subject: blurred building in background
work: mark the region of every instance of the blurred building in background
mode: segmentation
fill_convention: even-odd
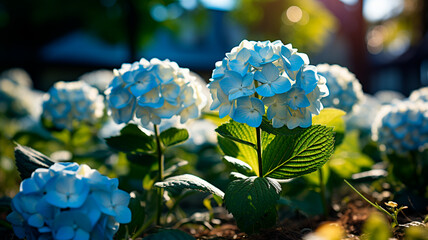
[[[239,0],[99,0],[93,1],[77,0],[70,2],[51,0],[0,1],[0,70],[15,67],[22,67],[28,71],[39,89],[46,90],[57,80],[73,80],[85,72],[102,68],[111,69],[120,67],[121,63],[135,61],[142,57],[163,59],[168,58],[200,74],[208,81],[215,62],[221,60],[227,52],[245,38],[251,40],[273,40],[280,39],[285,43],[291,43],[301,51],[308,54],[312,63],[335,63],[349,68],[361,81],[366,92],[373,93],[379,90],[396,90],[407,94],[413,89],[428,84],[428,5],[424,0]]]

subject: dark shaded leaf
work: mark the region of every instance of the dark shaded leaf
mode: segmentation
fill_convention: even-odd
[[[183,142],[187,140],[189,137],[188,131],[185,129],[170,128],[160,133],[160,139],[162,142],[164,146],[172,146]]]
[[[128,124],[120,131],[120,135],[111,137],[105,139],[107,145],[112,148],[124,152],[134,152],[138,151],[141,152],[145,152],[150,151],[154,149],[154,140],[152,136],[149,136],[142,131],[137,125],[133,124]]]
[[[17,144],[15,151],[15,155],[16,165],[20,174],[22,180],[31,177],[32,172],[39,168],[48,168],[55,163],[48,158],[48,157],[37,151],[31,148],[23,146]]]
[[[279,200],[281,188],[280,184],[273,180],[268,178],[254,177],[236,180],[230,183],[226,191],[224,199],[226,207],[233,215],[239,228],[247,233],[252,233],[257,232],[261,229],[272,227],[276,222],[277,213],[275,207],[278,200]]]

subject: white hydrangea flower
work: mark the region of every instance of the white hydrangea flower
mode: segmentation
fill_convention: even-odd
[[[428,102],[428,87],[424,87],[413,91],[412,92],[409,97],[409,100],[412,101],[421,101]]]
[[[180,68],[177,63],[166,60],[162,61],[155,58],[150,60],[150,62],[143,58],[138,62],[131,64],[123,64],[121,68],[114,71],[114,77],[109,86],[106,92],[110,113],[117,123],[127,123],[135,118],[139,120],[143,126],[148,126],[150,123],[159,125],[163,119],[168,119],[176,115],[180,117],[180,121],[183,123],[189,119],[199,117],[201,110],[206,104],[206,98],[196,78],[188,69]]]
[[[309,65],[309,60],[306,54],[300,53],[289,44],[285,45],[280,40],[273,42],[268,41],[260,42],[243,40],[239,45],[231,50],[222,61],[217,62],[213,71],[211,81],[208,86],[213,101],[209,110],[219,110],[219,116],[222,118],[228,115],[236,121],[254,127],[259,127],[267,106],[267,118],[272,121],[274,127],[278,128],[285,125],[289,128],[302,127],[309,127],[312,123],[312,115],[317,115],[323,107],[319,99],[328,95],[328,90],[325,79],[317,73],[316,67]]]
[[[322,100],[325,107],[332,107],[341,109],[347,112],[351,112],[354,105],[362,99],[363,95],[362,87],[360,83],[353,73],[350,72],[347,68],[336,65],[323,64],[319,64],[317,67],[318,73],[323,76],[327,79],[327,85],[330,91],[330,95]]]
[[[32,89],[32,82],[30,77],[24,69],[14,68],[3,72],[0,76],[0,114],[4,114],[10,118],[19,118],[30,117],[33,121],[38,119],[42,111],[41,106],[43,93],[39,91]]]
[[[107,88],[111,80],[114,76],[112,71],[111,70],[101,69],[102,70],[98,70],[86,73],[80,76],[78,79],[85,82],[94,87],[98,89],[100,93],[104,93],[104,92]]]
[[[372,126],[372,136],[373,140],[378,142],[382,146],[389,152],[395,151],[401,153],[412,150],[422,150],[426,148],[428,144],[428,104],[421,101],[415,102],[406,100],[404,101],[398,101],[394,102],[390,105],[383,106]]]
[[[43,118],[50,120],[57,128],[73,130],[75,125],[84,122],[91,124],[97,123],[104,115],[104,97],[100,95],[97,89],[82,81],[76,81],[74,82],[57,82],[44,96],[45,99],[43,103],[43,112],[42,114]]]

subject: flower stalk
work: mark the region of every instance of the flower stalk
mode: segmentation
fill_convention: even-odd
[[[262,133],[261,127],[256,127],[257,146],[256,150],[257,152],[258,159],[259,177],[263,177],[262,157],[262,151],[261,147],[262,145],[262,141],[261,137]]]
[[[158,125],[154,124],[154,131],[156,142],[157,147],[158,167],[158,181],[163,181],[164,179],[164,158],[163,149],[162,145],[160,141],[159,129]],[[162,188],[158,188],[158,207],[157,211],[156,224],[160,226],[160,220],[162,211],[163,203],[163,190]]]

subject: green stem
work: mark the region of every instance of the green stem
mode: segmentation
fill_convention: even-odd
[[[156,141],[157,146],[158,164],[158,181],[163,181],[164,179],[164,158],[162,145],[160,141],[159,130],[158,125],[154,124],[154,130]],[[156,224],[160,226],[160,220],[162,211],[163,203],[163,188],[158,188],[158,207],[157,211]]]
[[[131,238],[131,239],[135,239],[139,237],[153,222],[156,216],[157,215],[153,215],[147,222],[143,224]]]
[[[348,181],[344,179],[345,183],[352,189],[361,197],[367,202],[380,211],[383,212],[392,218],[395,224],[398,225],[397,219],[394,215],[390,213],[386,210],[377,204],[375,204],[362,195],[359,191],[354,188]]]
[[[324,214],[325,218],[328,218],[329,213],[329,209],[327,204],[326,193],[324,181],[322,169],[321,167],[318,171],[319,175],[320,188],[321,192],[322,204],[323,204]]]
[[[257,150],[258,161],[259,173],[259,177],[263,177],[262,157],[262,148],[261,150],[262,138],[261,140],[262,131],[260,127],[256,127],[257,146],[256,150]]]

